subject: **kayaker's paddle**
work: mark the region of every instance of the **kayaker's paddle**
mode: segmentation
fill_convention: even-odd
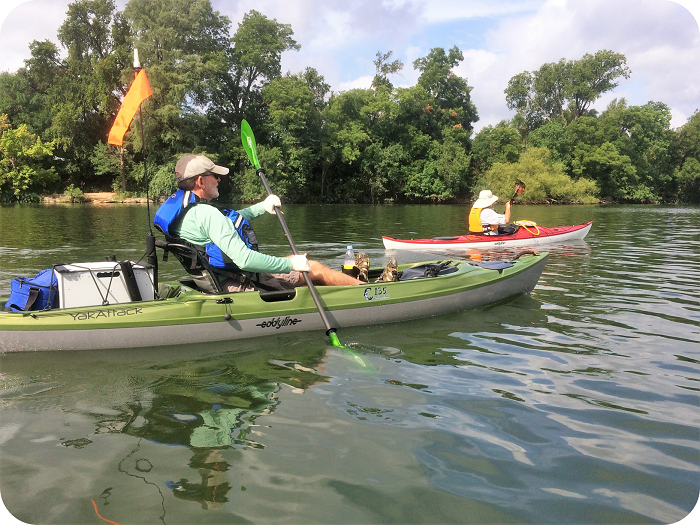
[[[515,184],[514,189],[515,194],[511,197],[510,202],[512,206],[515,197],[523,193],[525,189],[525,185],[522,181],[518,180]]]
[[[247,121],[243,120],[241,126],[241,137],[243,146],[249,159],[257,171],[256,172],[260,178],[268,194],[272,194],[271,189],[266,179],[264,171],[260,166],[257,155],[255,139],[251,128]],[[340,342],[337,335],[336,330],[330,323],[324,309],[317,291],[308,273],[309,272],[302,272],[307,286],[326,328],[326,334],[331,340],[333,346],[345,348]],[[298,255],[298,251],[280,209],[276,207],[277,213],[276,213],[293,253]],[[361,357],[355,354],[353,357],[360,362],[363,367],[367,368],[367,364],[363,361]]]

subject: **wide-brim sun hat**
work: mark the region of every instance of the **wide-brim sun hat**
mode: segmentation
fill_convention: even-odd
[[[479,198],[474,202],[473,207],[476,208],[485,208],[496,202],[498,199],[498,197],[492,194],[491,190],[482,190],[479,195]]]
[[[203,155],[186,155],[179,159],[175,167],[175,177],[178,182],[184,180],[208,173],[212,173],[223,176],[229,174],[229,169],[215,164],[207,157]]]

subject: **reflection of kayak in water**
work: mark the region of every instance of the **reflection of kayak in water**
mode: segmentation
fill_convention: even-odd
[[[166,299],[37,311],[0,312],[0,352],[43,350],[128,348],[212,342],[312,330],[325,329],[313,299],[306,287],[282,292],[260,293],[256,291],[239,293],[205,294],[182,285],[174,296]],[[318,286],[317,290],[334,327],[342,327],[396,322],[443,314],[486,305],[533,290],[544,268],[548,254],[527,252],[511,261],[430,263],[400,265],[401,279],[395,282],[373,282],[383,269],[370,269],[369,284],[349,286]]]
[[[476,248],[517,247],[530,246],[574,240],[583,239],[591,229],[592,221],[585,224],[573,226],[563,226],[551,228],[541,226],[522,221],[524,225],[520,226],[515,233],[500,235],[476,235],[472,234],[449,237],[443,237],[420,239],[399,239],[383,236],[383,242],[386,249],[409,250],[417,251],[424,250],[431,250],[435,251]]]

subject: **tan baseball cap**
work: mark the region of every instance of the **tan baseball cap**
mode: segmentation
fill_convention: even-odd
[[[214,173],[218,175],[228,175],[229,169],[215,164],[207,157],[203,155],[186,155],[179,159],[175,167],[175,177],[178,182],[201,175],[208,172]]]

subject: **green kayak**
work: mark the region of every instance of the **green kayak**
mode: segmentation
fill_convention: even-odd
[[[308,288],[302,287],[289,292],[257,292],[205,294],[181,284],[170,283],[173,296],[163,299],[132,302],[125,301],[96,306],[66,307],[40,311],[0,312],[0,352],[127,348],[211,342],[323,329],[324,325]],[[336,328],[397,322],[444,314],[482,306],[532,291],[544,269],[548,253],[522,255],[510,261],[490,261],[486,262],[456,261],[450,264],[426,263],[399,266],[402,280],[354,286],[320,286],[316,288],[331,324]],[[378,276],[382,269],[373,269],[369,277]],[[422,269],[440,269],[436,274]]]

